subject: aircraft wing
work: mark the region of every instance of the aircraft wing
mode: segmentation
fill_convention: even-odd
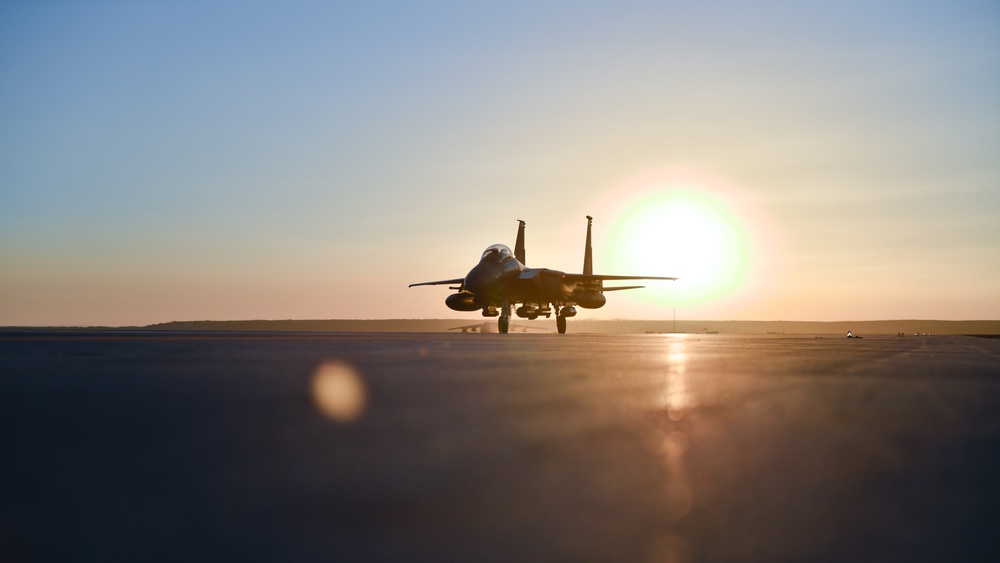
[[[678,279],[674,277],[650,276],[599,275],[601,274],[578,274],[566,273],[554,270],[528,268],[520,273],[519,279],[524,280],[530,280],[540,275],[545,276],[560,277],[569,282],[615,281],[628,280],[665,280],[672,281]],[[643,286],[634,286],[627,289],[633,289]]]
[[[672,281],[678,279],[675,277],[649,276],[635,276],[613,275],[587,274],[564,274],[568,280],[585,282],[592,281],[608,281],[631,280],[668,280]]]
[[[442,280],[438,281],[424,282],[411,284],[407,287],[423,286],[430,285],[439,285],[460,284],[464,284],[464,278],[456,278],[458,279]]]
[[[672,281],[678,278],[670,278],[662,276],[608,276],[601,274],[567,274],[552,272],[550,273],[546,272],[547,275],[560,275],[569,283],[581,282],[585,283],[589,282],[602,281],[642,280],[665,280]],[[605,288],[605,291],[613,291],[616,289],[636,289],[645,286],[637,285],[637,286]]]

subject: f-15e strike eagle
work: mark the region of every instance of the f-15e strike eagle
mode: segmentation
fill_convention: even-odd
[[[505,244],[490,245],[483,253],[479,263],[462,278],[412,284],[408,287],[428,285],[459,285],[449,288],[458,291],[446,297],[445,304],[453,310],[470,312],[480,310],[485,317],[498,317],[498,331],[506,334],[510,327],[511,308],[521,303],[514,311],[518,317],[534,320],[540,316],[549,317],[555,312],[558,333],[565,334],[567,326],[566,319],[577,314],[576,306],[588,309],[600,308],[607,302],[603,292],[641,288],[645,286],[603,287],[603,281],[630,280],[676,280],[672,277],[603,275],[593,274],[591,237],[592,217],[587,215],[588,219],[583,270],[583,274],[574,274],[543,268],[529,268],[525,266],[524,221],[519,221],[514,253]]]

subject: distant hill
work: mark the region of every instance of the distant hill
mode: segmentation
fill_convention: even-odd
[[[849,329],[858,335],[891,334],[1000,334],[1000,321],[887,320],[883,321],[847,321],[825,322],[799,321],[692,321],[676,321],[676,332],[687,333],[756,334],[845,334]],[[146,326],[142,330],[193,330],[260,331],[349,332],[443,332],[454,327],[492,321],[478,317],[462,319],[330,320],[251,320],[229,321],[177,321]],[[570,333],[667,333],[675,331],[675,323],[671,320],[655,321],[570,319]],[[515,319],[519,323],[555,329],[554,319],[530,321]]]
[[[146,326],[143,330],[211,330],[234,331],[292,331],[315,332],[436,332],[447,331],[449,328],[481,322],[480,317],[472,320],[411,319],[389,320],[249,320],[227,321],[177,321]]]

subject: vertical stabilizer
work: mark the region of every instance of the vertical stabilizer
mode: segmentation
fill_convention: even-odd
[[[587,228],[585,252],[583,270],[583,274],[588,275],[593,275],[592,250],[592,243],[591,230],[593,218],[588,215],[586,217],[588,221]]]
[[[521,220],[518,220],[519,224],[516,240],[514,253],[516,260],[522,264],[526,264],[525,257],[525,242],[524,237],[525,225],[525,221]]]

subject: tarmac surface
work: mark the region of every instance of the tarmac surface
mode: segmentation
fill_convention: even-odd
[[[196,560],[285,561],[987,561],[1000,552],[1000,340],[958,336],[870,336],[855,340],[829,336],[221,333],[107,332],[0,332],[0,561],[163,561]]]

